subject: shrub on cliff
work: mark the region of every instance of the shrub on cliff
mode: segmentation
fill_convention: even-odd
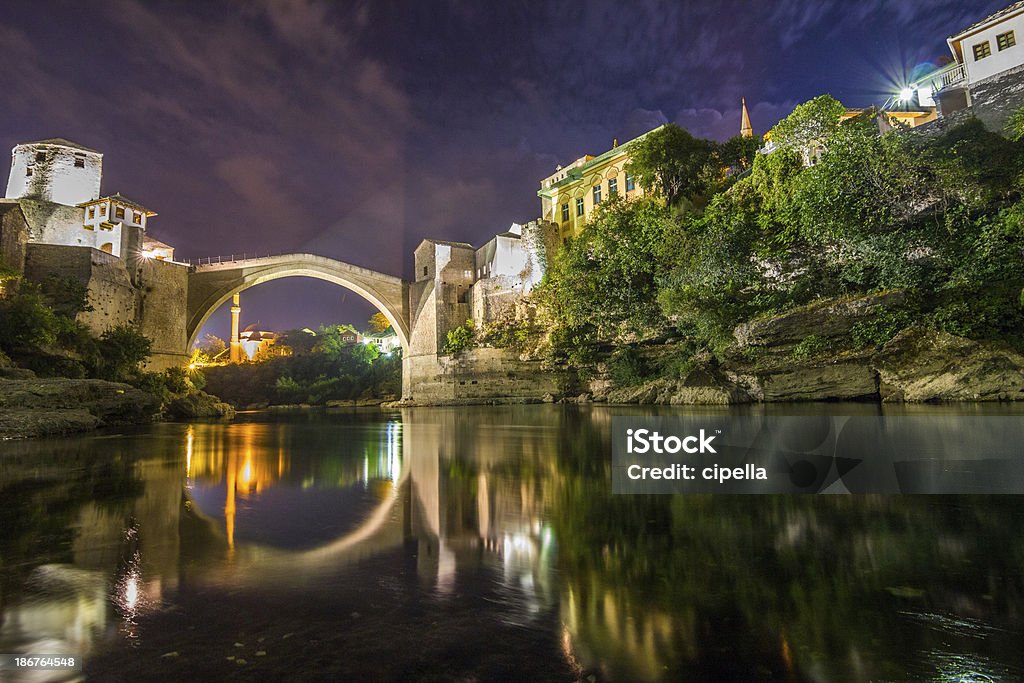
[[[442,349],[442,355],[454,355],[476,346],[474,321],[470,319],[463,324],[449,331],[448,330],[446,341]]]
[[[130,324],[111,327],[102,334],[99,341],[99,357],[96,367],[96,373],[100,378],[115,381],[127,381],[141,373],[141,365],[148,359],[151,348],[151,341]]]

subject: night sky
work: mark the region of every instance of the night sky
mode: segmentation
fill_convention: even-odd
[[[105,153],[103,194],[119,192],[159,213],[149,225],[152,236],[174,245],[182,258],[249,252],[311,251],[393,274],[412,275],[412,250],[425,236],[480,243],[512,224],[539,216],[538,180],[585,153],[595,154],[669,120],[697,135],[723,140],[739,132],[739,97],[746,96],[755,130],[761,134],[800,102],[827,91],[849,106],[881,104],[922,64],[949,57],[945,37],[1008,4],[1009,0],[762,0],[570,2],[267,2],[33,2],[5,3],[0,18],[0,63],[4,68],[0,146],[63,136]],[[328,283],[289,277],[243,292],[243,324],[259,319],[266,330],[348,320],[361,325],[373,310],[355,295]],[[207,330],[226,335],[227,313],[212,318]]]

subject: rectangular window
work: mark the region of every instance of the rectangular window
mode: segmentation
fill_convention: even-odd
[[[37,152],[36,155],[36,161],[39,162],[43,162],[46,160],[46,156],[45,152]]]
[[[585,211],[584,203],[584,199],[581,197],[576,199],[576,216],[579,217],[584,215]]]
[[[89,207],[88,212],[88,218],[92,220],[95,216],[95,207]]]
[[[423,276],[427,276],[428,272],[428,268],[429,267],[425,266],[423,268]]]
[[[125,219],[125,211],[124,207],[116,206],[115,209],[115,218],[120,219]]]
[[[635,190],[635,179],[633,175],[626,173],[626,191],[629,192]]]
[[[105,217],[107,214],[107,206],[108,205],[104,204],[100,206],[100,216]]]
[[[984,41],[973,46],[973,53],[975,61],[978,61],[991,55],[991,49],[989,41]]]
[[[142,214],[138,212],[133,212],[133,222],[138,225],[142,225]]]
[[[85,158],[82,156],[77,156],[76,154],[74,161],[74,166],[78,168],[85,168]]]
[[[1000,34],[996,37],[999,52],[1008,48],[1015,46],[1015,36],[1014,31],[1008,31],[1008,32]]]
[[[595,207],[600,204],[602,200],[602,192],[601,185],[600,184],[593,186],[593,203]]]
[[[615,198],[618,193],[617,182],[617,178],[613,178],[608,181],[608,188],[609,198]]]
[[[569,204],[566,202],[561,205],[561,221],[564,222],[569,219]]]
[[[26,169],[26,177],[31,177],[33,174],[33,170],[32,166],[27,166]]]

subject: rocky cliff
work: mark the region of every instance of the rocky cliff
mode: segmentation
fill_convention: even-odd
[[[154,396],[128,385],[100,380],[55,378],[51,379],[30,378],[26,379],[0,379],[0,439],[42,436],[86,431],[99,427],[150,422],[160,410],[160,401]]]
[[[717,358],[707,355],[694,358],[691,368],[677,377],[660,377],[635,386],[612,388],[600,381],[593,384],[594,399],[618,403],[693,404],[727,404],[753,402],[863,400],[923,402],[1024,400],[1024,356],[999,343],[974,341],[918,325],[902,327],[898,313],[905,302],[903,292],[890,292],[876,295],[821,302],[739,325],[734,332],[734,342]]]

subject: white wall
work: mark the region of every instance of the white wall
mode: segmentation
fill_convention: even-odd
[[[980,32],[962,39],[961,47],[968,74],[969,83],[974,83],[1019,66],[1024,65],[1024,13],[999,23]],[[1013,30],[1017,44],[1002,51],[998,49],[996,35]],[[973,46],[988,40],[992,55],[980,60],[974,60]]]
[[[102,155],[57,145],[18,145],[13,149],[11,169],[6,194],[7,198],[31,197],[71,206],[98,198],[102,174]],[[75,158],[82,158],[85,167],[75,167]],[[41,161],[37,160],[38,153],[44,155],[45,159]],[[33,175],[27,175],[30,167]]]

